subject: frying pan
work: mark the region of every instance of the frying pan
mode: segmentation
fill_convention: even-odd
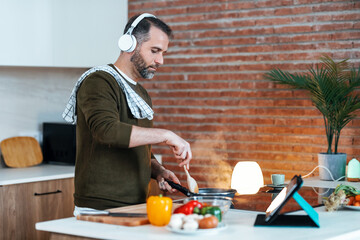
[[[229,197],[233,200],[235,193],[238,192],[234,189],[214,188],[201,188],[199,189],[199,193],[194,193],[192,192],[188,189],[180,185],[169,180],[166,180],[172,188],[176,189],[188,197],[197,196],[216,196]]]

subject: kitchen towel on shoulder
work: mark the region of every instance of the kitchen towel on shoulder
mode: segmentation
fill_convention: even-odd
[[[80,77],[76,83],[75,87],[73,89],[68,102],[62,116],[64,120],[73,124],[76,124],[76,94],[83,80],[89,75],[97,71],[104,71],[112,75],[126,95],[127,102],[132,113],[135,118],[140,119],[144,119],[146,118],[152,121],[154,112],[150,106],[130,87],[126,81],[118,72],[108,65],[103,65],[105,66],[100,66],[92,68],[87,71]]]

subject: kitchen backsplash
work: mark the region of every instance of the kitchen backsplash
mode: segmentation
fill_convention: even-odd
[[[42,122],[64,122],[61,116],[75,82],[86,69],[78,68],[48,68],[26,67],[0,67],[0,141],[9,137],[23,135],[32,135],[40,132]]]

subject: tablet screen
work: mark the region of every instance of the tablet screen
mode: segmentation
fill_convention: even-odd
[[[295,175],[291,180],[287,186],[283,188],[281,192],[274,199],[269,206],[266,211],[266,215],[265,220],[266,222],[270,222],[274,220],[281,209],[290,198],[291,198],[295,191],[296,191],[300,188],[302,184],[302,180],[300,176]]]

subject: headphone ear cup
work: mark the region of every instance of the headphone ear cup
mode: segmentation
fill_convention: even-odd
[[[125,34],[119,38],[118,45],[121,51],[127,52],[131,52],[135,49],[136,45],[136,39],[133,35]]]
[[[132,41],[132,45],[130,49],[129,48],[128,52],[133,52],[135,49],[137,45],[137,41],[134,35],[131,35]]]

